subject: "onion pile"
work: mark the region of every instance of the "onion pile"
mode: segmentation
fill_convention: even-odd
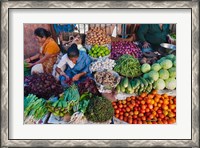
[[[134,56],[134,58],[141,58],[142,56],[142,52],[138,46],[133,43],[129,41],[120,41],[116,42],[112,42],[111,47],[112,47],[111,56],[112,59],[116,60],[121,56],[125,54],[128,54]]]
[[[91,28],[87,33],[86,42],[86,44],[91,45],[97,44],[98,45],[103,45],[111,43],[111,40],[110,35],[109,37],[106,33],[106,30],[104,28],[98,27],[93,27],[95,28]]]

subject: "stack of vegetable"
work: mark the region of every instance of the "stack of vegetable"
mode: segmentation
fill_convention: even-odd
[[[114,60],[107,58],[99,58],[98,60],[92,63],[91,64],[90,68],[91,72],[99,71],[108,70],[112,70],[114,68],[115,64],[116,64]]]
[[[153,88],[158,90],[162,90],[166,88],[172,90],[174,90],[176,87],[176,56],[172,54],[171,54],[164,57],[163,57],[151,66],[148,64],[143,64],[141,67],[141,71],[144,73],[143,78],[150,78],[154,80],[153,87]]]
[[[52,100],[47,101],[46,107],[47,107],[49,112],[53,113],[55,116],[59,116],[63,117],[66,113],[74,112],[78,111],[78,104],[80,97],[78,90],[75,84],[74,84],[69,87],[69,88],[65,90],[64,95],[63,93],[57,101],[50,101]]]
[[[36,95],[37,97],[41,98],[48,99],[52,96],[54,95],[57,96],[64,91],[63,90],[63,89],[59,82],[52,76],[53,75],[43,73],[41,74],[36,74],[26,77],[25,80],[24,92],[25,96],[26,96],[31,93]]]
[[[130,55],[126,54],[124,55],[122,55],[116,62],[116,66],[115,64],[114,71],[115,71],[122,75],[122,76],[129,77],[133,78],[136,77],[140,76],[142,74],[141,70],[141,66],[138,60],[139,59],[137,59]]]
[[[87,79],[86,77],[86,80],[78,84],[78,87],[80,95],[84,94],[85,92],[89,92],[93,94],[94,95],[100,95],[100,94],[96,86],[95,81],[88,77]]]
[[[48,112],[46,107],[45,106],[46,101],[45,99],[36,97],[36,95],[30,94],[28,96],[24,98],[24,113],[25,117],[31,116],[36,120],[42,119],[47,113]]]
[[[136,58],[141,58],[142,56],[142,52],[138,46],[131,42],[127,41],[121,41],[117,42],[112,42],[111,47],[112,47],[111,58],[115,60],[116,60],[121,56],[125,54],[128,54],[134,56]]]
[[[120,78],[118,74],[116,73],[117,74],[110,72],[112,71],[102,71],[100,72],[96,72],[94,75],[94,77],[97,83],[98,83],[109,88],[113,88],[116,87],[116,86],[119,82]]]
[[[138,78],[131,79],[125,78],[121,79],[121,81],[117,87],[116,88],[117,93],[121,93],[119,92],[130,94],[136,93],[134,94],[140,94],[144,92],[148,92],[147,93],[151,92],[152,88],[152,83],[154,82],[153,79],[149,78],[137,77]]]
[[[111,119],[114,115],[114,110],[112,106],[112,103],[108,100],[102,97],[100,97],[96,96],[96,97],[91,99],[89,103],[88,107],[85,114],[86,118],[90,121],[97,122],[105,122]]]
[[[91,45],[95,45],[95,44],[99,45],[103,45],[111,43],[111,38],[106,34],[106,30],[104,28],[98,27],[93,27],[95,28],[91,28],[87,33],[86,40],[86,44]]]
[[[106,56],[110,54],[110,51],[107,46],[102,46],[94,45],[89,51],[89,55],[94,58],[97,58]]]
[[[156,90],[153,90],[150,94],[144,93],[138,96],[133,96],[125,98],[127,99],[122,100],[118,100],[114,102],[112,102],[113,107],[115,110],[115,117],[119,119],[129,123],[130,124],[172,124],[176,123],[176,96],[170,96],[167,94],[158,94]]]
[[[160,53],[156,52],[152,52],[148,51],[150,52],[143,52],[142,58],[139,59],[140,63],[143,64],[147,63],[148,64],[154,64],[160,57],[161,59],[161,57]]]
[[[32,69],[28,68],[28,63],[26,62],[24,62],[24,76],[28,76],[31,75],[31,70]]]

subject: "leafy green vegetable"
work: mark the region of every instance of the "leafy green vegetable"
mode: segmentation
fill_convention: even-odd
[[[114,113],[114,108],[112,107],[112,103],[108,100],[102,97],[98,97],[98,96],[96,97],[91,99],[90,101],[85,115],[88,120],[95,122],[104,122],[109,120],[113,117]]]

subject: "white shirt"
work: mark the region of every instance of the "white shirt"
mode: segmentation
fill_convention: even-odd
[[[64,55],[63,55],[60,61],[57,66],[58,68],[62,68],[64,65],[68,64],[70,68],[72,68],[76,65],[69,59],[67,54],[66,54]]]

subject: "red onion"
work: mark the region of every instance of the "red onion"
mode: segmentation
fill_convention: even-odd
[[[112,43],[111,56],[112,59],[116,60],[121,56],[124,54],[129,54],[135,57],[136,58],[141,58],[142,56],[142,52],[138,46],[133,43],[129,41],[117,41],[119,42],[114,42]]]

